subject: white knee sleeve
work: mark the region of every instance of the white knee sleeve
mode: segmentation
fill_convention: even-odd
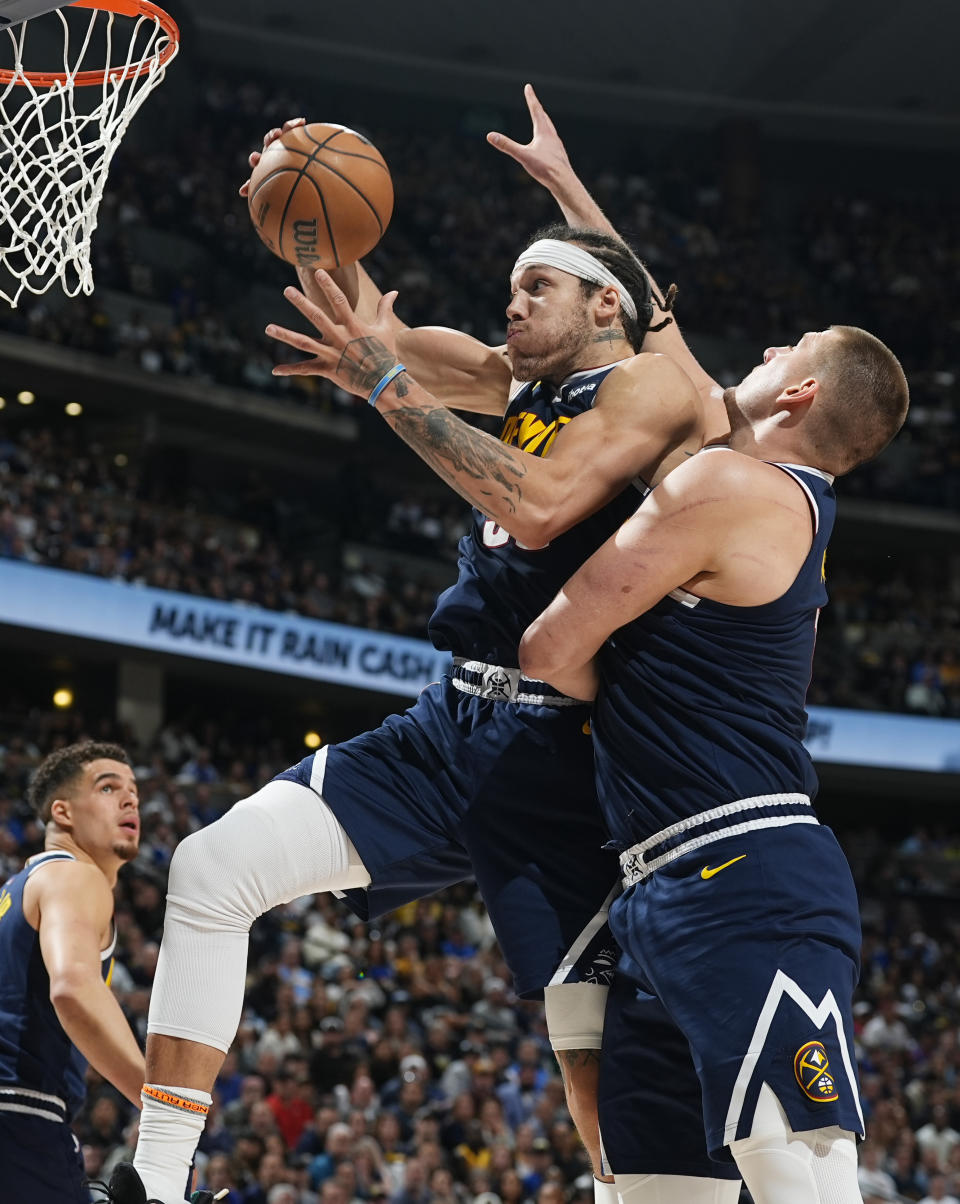
[[[552,1048],[556,1051],[601,1048],[605,1008],[609,988],[604,985],[589,983],[565,983],[547,986],[544,991],[546,1024]]]
[[[622,1204],[737,1204],[740,1194],[741,1181],[676,1175],[637,1175],[615,1175],[615,1185]]]
[[[756,1204],[861,1204],[862,1200],[857,1181],[857,1161],[855,1140],[852,1133],[834,1126],[796,1133],[791,1129],[785,1113],[769,1086],[765,1084],[761,1089],[751,1137],[731,1143],[730,1149]]]
[[[370,880],[352,843],[326,803],[308,788],[293,782],[275,780],[235,806],[214,824],[189,836],[178,847],[171,862],[163,938],[150,1007],[148,1031],[200,1042],[226,1052],[234,1037],[241,1015],[247,958],[248,932],[254,920],[272,907],[309,893],[368,885]]]

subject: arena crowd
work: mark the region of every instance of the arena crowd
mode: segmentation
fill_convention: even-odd
[[[365,926],[329,895],[304,898],[268,914],[254,926],[245,1007],[239,1032],[215,1091],[215,1109],[199,1149],[199,1182],[214,1190],[229,1187],[228,1204],[471,1204],[586,1204],[593,1197],[589,1166],[565,1111],[562,1084],[547,1041],[540,1006],[517,1001],[474,886],[466,883]],[[960,843],[954,833],[917,829],[895,839],[868,828],[841,834],[861,892],[864,939],[856,1039],[867,1127],[860,1174],[865,1200],[941,1200],[960,1193],[960,950],[956,903],[960,888]],[[107,719],[89,723],[76,713],[5,713],[0,726],[0,882],[42,846],[42,832],[22,799],[32,768],[52,748],[86,735],[124,740],[136,760],[144,828],[140,856],[121,875],[117,913],[119,944],[113,983],[129,1020],[142,1041],[162,926],[166,868],[176,843],[287,765],[277,744],[243,743],[232,725],[192,730],[171,722],[145,750]],[[136,1138],[136,1117],[117,1093],[89,1072],[89,1098],[75,1124],[91,1179],[105,1178],[116,1161],[129,1158]]]

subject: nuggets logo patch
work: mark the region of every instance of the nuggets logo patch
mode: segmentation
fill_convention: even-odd
[[[822,1042],[814,1040],[806,1043],[797,1051],[794,1060],[794,1070],[797,1081],[804,1093],[809,1099],[819,1102],[832,1102],[839,1098],[834,1078],[829,1072],[829,1062],[825,1047]]]
[[[512,696],[512,684],[509,677],[498,667],[494,667],[484,673],[483,684],[487,697],[509,700]]]

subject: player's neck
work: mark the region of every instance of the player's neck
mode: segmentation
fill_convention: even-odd
[[[733,449],[751,457],[769,462],[792,463],[808,463],[808,456],[803,443],[797,439],[795,433],[784,429],[774,417],[752,424],[737,425],[730,435],[728,445]]]
[[[586,348],[573,360],[542,376],[544,380],[557,387],[579,373],[594,371],[616,365],[624,360],[632,358],[635,353],[624,340],[617,344],[604,343],[595,349],[592,344]]]
[[[44,852],[60,851],[72,854],[76,860],[96,866],[104,875],[112,889],[116,885],[119,869],[124,862],[112,852],[102,856],[95,856],[80,846],[69,832],[50,826],[44,844]]]

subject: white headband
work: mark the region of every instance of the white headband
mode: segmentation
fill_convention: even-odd
[[[633,321],[637,320],[638,314],[635,302],[628,291],[615,275],[596,258],[582,247],[569,242],[549,238],[535,241],[518,257],[511,276],[521,269],[534,264],[553,267],[590,282],[613,287],[618,291],[621,307]]]

